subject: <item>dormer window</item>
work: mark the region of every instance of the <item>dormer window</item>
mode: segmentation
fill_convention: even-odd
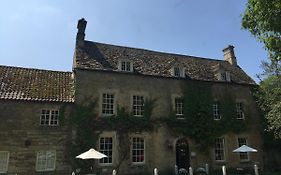
[[[133,65],[132,61],[128,60],[120,60],[118,64],[118,68],[120,71],[131,72],[133,71]]]
[[[174,66],[176,67],[173,67],[172,71],[172,75],[176,77],[185,77],[185,73],[183,68],[179,66]]]
[[[229,72],[225,71],[220,71],[219,76],[219,80],[223,81],[227,81],[230,82],[231,81]]]

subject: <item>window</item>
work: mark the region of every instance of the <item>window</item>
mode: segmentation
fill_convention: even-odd
[[[243,104],[242,102],[237,102],[236,105],[236,118],[239,119],[244,119]]]
[[[173,71],[173,76],[178,77],[184,77],[184,69],[181,67],[173,67],[172,73]]]
[[[144,96],[140,96],[134,95],[133,98],[133,115],[136,116],[143,116],[144,112]]]
[[[142,138],[135,137],[133,138],[132,139],[132,162],[135,163],[144,163],[145,155],[145,146],[144,139]]]
[[[220,120],[221,118],[220,111],[220,107],[219,102],[214,102],[213,105],[213,114],[214,120]]]
[[[36,169],[36,171],[51,171],[55,170],[56,154],[56,152],[54,151],[40,151],[38,152],[37,152]]]
[[[8,170],[9,154],[9,152],[7,151],[0,151],[0,173],[6,173]]]
[[[220,74],[220,80],[224,81],[228,81],[229,83],[230,80],[230,76],[229,72],[225,71],[221,71]]]
[[[246,151],[245,153],[241,153],[239,154],[241,162],[242,161],[248,161],[249,159],[249,155]],[[243,145],[247,145],[247,139],[245,138],[238,138],[238,147],[241,147]]]
[[[55,126],[59,125],[59,111],[57,110],[50,110],[44,109],[41,111],[40,124],[40,125],[47,126]]]
[[[112,162],[112,155],[113,151],[112,153],[113,144],[112,137],[101,137],[99,140],[100,152],[108,156],[99,160],[101,161],[98,161],[102,164],[111,164]]]
[[[184,102],[183,98],[175,98],[175,112],[177,117],[179,118],[183,118],[183,108]]]
[[[102,114],[105,115],[113,115],[114,113],[114,94],[109,93],[106,93],[102,94]]]
[[[223,161],[225,160],[224,145],[224,138],[219,138],[215,139],[215,160],[218,161]]]
[[[126,60],[122,60],[120,61],[119,62],[119,70],[128,72],[132,72],[133,70],[133,65],[131,61]]]

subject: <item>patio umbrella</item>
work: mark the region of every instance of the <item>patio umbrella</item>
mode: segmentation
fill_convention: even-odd
[[[257,150],[246,145],[242,145],[242,146],[232,151],[237,153],[250,152],[257,152]]]
[[[92,148],[91,149],[77,156],[76,157],[76,158],[87,159],[101,159],[105,157],[107,157],[107,156],[99,152]]]

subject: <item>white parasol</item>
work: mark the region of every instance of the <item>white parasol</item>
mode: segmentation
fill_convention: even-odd
[[[250,152],[257,152],[257,150],[246,145],[242,145],[242,146],[232,151],[237,153]]]
[[[92,148],[91,149],[77,156],[76,157],[76,158],[87,159],[101,159],[105,157],[108,157],[102,153],[99,152]]]

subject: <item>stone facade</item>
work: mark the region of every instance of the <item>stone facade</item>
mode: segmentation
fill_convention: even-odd
[[[231,94],[236,102],[243,104],[240,110],[244,114],[240,120],[248,119],[247,130],[239,134],[228,132],[220,136],[221,145],[214,144],[204,150],[200,150],[197,142],[191,137],[174,132],[172,128],[165,123],[154,123],[153,130],[128,131],[125,142],[130,146],[124,151],[124,140],[120,140],[119,131],[112,129],[99,130],[93,126],[92,130],[97,133],[97,142],[92,147],[108,155],[111,158],[95,161],[94,168],[103,174],[111,174],[113,169],[117,169],[119,174],[151,173],[154,168],[158,168],[160,174],[172,172],[176,163],[181,168],[186,168],[190,166],[194,168],[204,167],[207,163],[212,170],[224,165],[231,168],[252,166],[253,161],[263,167],[262,132],[259,112],[251,93],[251,88],[255,86],[255,82],[238,66],[234,53],[233,46],[228,46],[224,51],[225,60],[219,60],[151,51],[140,49],[97,43],[84,40],[87,21],[80,19],[78,25],[78,30],[72,72],[62,72],[0,66],[0,108],[1,112],[0,117],[1,121],[0,126],[0,155],[8,152],[8,167],[6,172],[22,175],[43,174],[70,174],[74,167],[71,167],[68,146],[73,143],[77,132],[75,126],[70,124],[70,115],[75,105],[80,105],[87,101],[95,102],[94,114],[95,119],[100,120],[116,117],[118,109],[122,108],[132,115],[134,106],[139,109],[137,116],[141,118],[143,115],[141,111],[146,100],[156,100],[149,120],[155,121],[169,118],[171,113],[175,111],[178,104],[180,109],[184,107],[176,99],[183,97],[186,87],[196,84],[211,87],[212,101],[225,97]],[[238,138],[243,138],[244,143],[257,149],[259,153],[249,153],[247,160],[241,160],[239,154],[231,152],[238,146]],[[43,156],[53,156],[55,151],[55,167],[48,167],[42,171],[38,170],[39,160],[48,165],[47,161],[41,160]],[[59,112],[58,124],[53,124],[42,125],[42,120],[50,120],[52,110],[60,111],[65,109],[63,114]],[[215,149],[223,156],[216,159]],[[128,154],[124,160],[122,153]],[[47,155],[46,151],[54,151]],[[85,151],[90,148],[80,148]],[[186,119],[178,119],[179,122]]]

